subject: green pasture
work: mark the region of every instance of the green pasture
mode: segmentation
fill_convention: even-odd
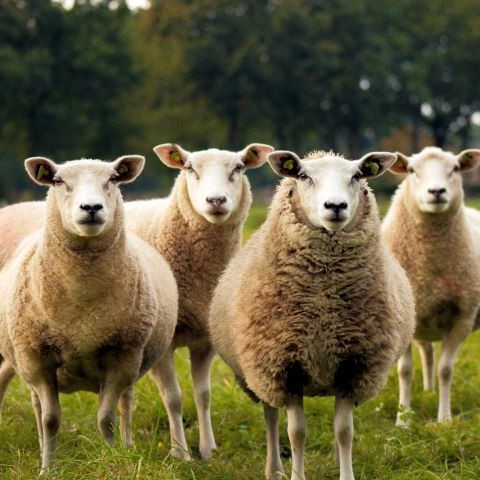
[[[88,393],[61,395],[62,421],[57,452],[58,459],[54,468],[44,479],[80,480],[85,479],[227,480],[250,480],[263,478],[265,455],[265,436],[261,406],[252,403],[237,386],[229,369],[217,358],[212,373],[212,417],[219,449],[211,462],[198,461],[198,431],[189,373],[189,363],[186,351],[180,348],[176,357],[179,378],[184,394],[184,417],[187,439],[196,459],[188,464],[168,457],[169,436],[167,417],[156,388],[151,380],[145,377],[137,384],[134,417],[135,448],[125,450],[118,442],[113,449],[104,444],[96,427],[97,396]],[[397,383],[395,371],[391,372],[387,386],[378,396],[356,409],[353,462],[356,480],[476,480],[480,478],[480,333],[475,333],[466,341],[459,354],[454,377],[452,401],[454,420],[442,425],[436,424],[437,392],[422,392],[418,355],[415,354],[415,374],[412,423],[408,431],[394,427],[397,398]],[[34,418],[30,405],[28,389],[16,378],[6,396],[0,428],[0,480],[30,480],[37,476],[39,469],[39,450]],[[334,460],[333,427],[333,403],[331,398],[306,399],[305,406],[308,422],[308,433],[306,449],[306,470],[308,479],[336,480],[339,472]],[[281,415],[281,442],[286,472],[290,472],[290,458],[285,416]],[[247,237],[263,220],[266,208],[254,205],[246,229]],[[385,210],[387,203],[380,201],[381,211]]]

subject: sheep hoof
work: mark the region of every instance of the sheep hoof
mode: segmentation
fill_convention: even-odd
[[[187,462],[191,462],[192,458],[188,451],[178,447],[172,447],[171,451],[170,452],[171,456],[180,460]]]

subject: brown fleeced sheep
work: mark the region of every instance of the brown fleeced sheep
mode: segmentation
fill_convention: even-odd
[[[389,370],[411,341],[414,327],[414,307],[412,293],[405,273],[380,240],[380,224],[375,198],[363,179],[379,175],[396,159],[395,155],[381,152],[368,154],[358,161],[349,161],[331,153],[315,152],[302,161],[292,152],[273,152],[267,159],[277,174],[285,177],[274,196],[266,221],[231,262],[220,279],[212,301],[209,324],[213,346],[222,359],[232,368],[241,386],[249,393],[263,402],[267,429],[267,460],[265,472],[268,479],[283,478],[278,439],[278,407],[287,406],[288,433],[292,450],[292,480],[304,479],[305,421],[302,404],[303,396],[335,396],[335,434],[339,455],[341,480],[353,480],[351,453],[353,430],[352,409],[377,393],[384,385]]]
[[[461,173],[476,168],[480,163],[480,150],[465,150],[458,155],[433,147],[428,147],[410,158],[398,153],[398,161],[389,168],[394,173],[407,175],[395,194],[382,226],[382,237],[406,272],[411,282],[416,302],[416,324],[415,341],[419,348],[422,362],[424,390],[433,389],[433,341],[442,341],[442,351],[438,365],[439,395],[438,422],[451,419],[450,391],[454,360],[459,347],[471,331],[478,313],[480,302],[480,212],[464,206]],[[410,408],[412,372],[411,347],[409,347],[399,363],[400,404],[405,410]],[[400,413],[397,419],[397,425],[406,424]]]
[[[127,446],[131,444],[131,407],[134,382],[165,353],[172,341],[178,310],[178,297],[175,279],[165,260],[147,243],[125,230],[122,197],[117,184],[132,182],[143,168],[144,158],[139,156],[124,156],[111,163],[94,160],[78,160],[59,165],[43,157],[28,158],[25,163],[29,175],[38,183],[50,186],[47,197],[44,227],[23,240],[13,256],[0,272],[0,353],[31,389],[42,454],[42,468],[43,472],[54,456],[60,420],[59,392],[87,390],[99,393],[98,426],[105,440],[109,443],[113,441],[116,407],[120,407],[122,439]]]

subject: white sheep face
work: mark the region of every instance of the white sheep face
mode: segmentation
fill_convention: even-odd
[[[448,152],[436,147],[427,147],[419,153],[410,157],[398,153],[398,159],[389,169],[394,173],[407,175],[406,181],[411,195],[418,209],[422,212],[435,214],[457,209],[463,200],[463,193],[461,173],[476,168],[480,162],[480,150],[466,150],[458,155]]]
[[[360,186],[360,179],[378,176],[390,165],[395,161],[396,155],[385,152],[375,152],[367,155],[358,160],[351,161],[331,153],[315,152],[302,160],[292,152],[280,151],[269,154],[268,161],[278,175],[296,178],[297,188],[302,208],[309,222],[315,227],[322,227],[331,232],[339,231],[345,228],[355,216],[359,204]]]
[[[144,157],[138,156],[124,156],[110,163],[97,160],[75,160],[59,165],[46,158],[40,157],[33,157],[26,160],[25,165],[30,177],[37,183],[51,187],[60,214],[64,229],[72,235],[83,237],[96,237],[109,230],[113,225],[119,192],[118,184],[132,182],[143,169]]]
[[[245,169],[258,167],[266,161],[267,154],[274,149],[267,145],[253,143],[240,152],[233,152],[215,149],[210,149],[191,153],[174,144],[162,144],[154,148],[155,152],[166,165],[173,168],[179,168],[185,170],[188,193],[192,206],[196,213],[212,224],[223,224],[239,209],[243,193],[243,181],[242,177]]]

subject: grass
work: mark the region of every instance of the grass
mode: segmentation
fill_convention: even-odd
[[[112,449],[104,444],[96,427],[97,396],[87,393],[61,395],[62,421],[55,468],[45,479],[79,480],[90,479],[235,480],[263,479],[265,456],[265,434],[261,407],[252,403],[238,388],[229,369],[217,358],[212,371],[212,415],[219,450],[212,461],[184,463],[168,457],[169,438],[167,417],[155,386],[147,377],[138,382],[134,418],[135,447],[131,450],[124,449],[119,442]],[[469,337],[461,349],[455,368],[452,400],[454,420],[442,425],[436,424],[437,392],[422,392],[418,355],[415,354],[415,376],[413,398],[414,413],[410,430],[399,429],[394,426],[398,389],[395,372],[391,372],[387,386],[380,394],[355,410],[355,430],[353,460],[356,480],[472,480],[480,478],[480,344],[480,332]],[[39,451],[34,418],[30,405],[28,390],[17,377],[6,395],[0,429],[0,480],[29,480],[37,476],[39,469]],[[333,453],[333,402],[331,398],[306,399],[305,406],[308,423],[308,433],[306,449],[306,470],[308,479],[334,480],[339,476]],[[189,373],[189,363],[185,349],[179,349],[176,354],[179,379],[184,393],[184,417],[187,439],[197,460],[198,431]],[[288,442],[285,415],[282,413],[280,429],[285,471],[290,471]],[[252,210],[246,230],[247,237],[263,220],[266,208],[256,205]],[[385,202],[381,202],[381,211],[385,211]]]

